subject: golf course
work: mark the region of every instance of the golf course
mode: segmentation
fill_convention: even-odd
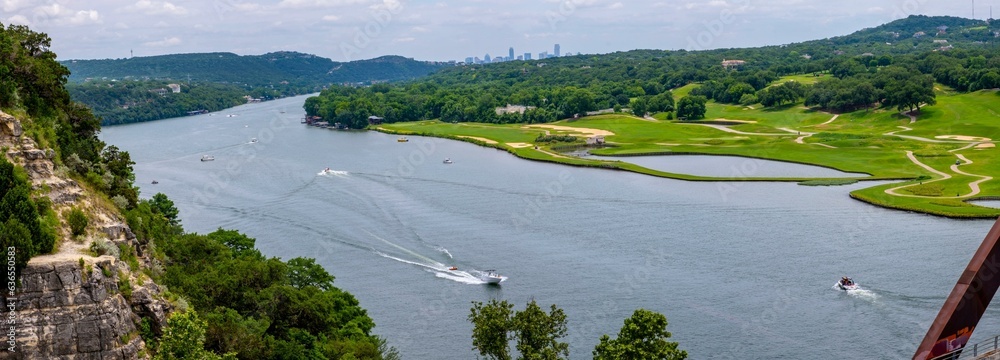
[[[430,120],[382,124],[371,129],[390,133],[450,138],[505,150],[521,158],[580,166],[608,168],[689,181],[777,181],[798,182],[803,185],[838,185],[873,180],[873,186],[852,192],[850,197],[878,206],[956,218],[994,218],[1000,215],[1000,209],[974,205],[975,200],[1000,199],[1000,166],[995,165],[998,152],[994,141],[1000,138],[1000,94],[996,89],[971,92],[956,92],[944,85],[935,84],[936,104],[923,106],[918,111],[902,113],[894,108],[880,107],[836,114],[804,106],[802,102],[771,107],[722,104],[709,100],[703,121],[668,120],[665,112],[640,118],[624,112],[567,119],[545,124],[496,124]],[[739,156],[822,166],[846,172],[871,175],[853,178],[820,179],[814,178],[708,177],[658,171],[627,162],[629,156],[686,155],[692,154]],[[816,81],[816,76],[785,76],[774,83]],[[676,100],[684,96],[699,84],[691,84],[671,90]],[[576,156],[584,151],[593,155],[621,157],[622,161],[589,159]],[[586,145],[586,139],[603,135],[605,145]]]

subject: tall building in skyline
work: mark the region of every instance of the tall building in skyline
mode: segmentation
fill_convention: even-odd
[[[487,52],[484,57],[484,62],[486,63],[490,63],[491,61],[491,57]]]
[[[538,55],[538,59],[541,60],[545,59],[549,56],[548,55],[547,51],[543,52],[540,52]]]
[[[530,52],[526,52],[525,54],[524,52],[524,60],[532,60],[532,54]]]
[[[509,48],[509,53],[508,60],[513,60],[515,57],[514,52],[514,48],[512,47]]]
[[[560,44],[555,44],[554,47],[554,57],[560,57]]]

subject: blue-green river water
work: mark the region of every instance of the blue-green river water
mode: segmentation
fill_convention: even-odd
[[[878,208],[850,199],[848,192],[874,183],[837,187],[805,187],[790,183],[734,183],[686,182],[616,171],[580,168],[522,160],[504,152],[455,141],[415,136],[403,144],[394,136],[373,132],[340,132],[301,126],[303,96],[233,108],[219,113],[105,128],[101,138],[131,153],[143,198],[163,191],[177,204],[187,231],[210,232],[218,227],[238,229],[257,239],[257,246],[270,257],[314,257],[336,277],[336,285],[353,293],[377,324],[376,331],[408,359],[472,359],[471,325],[466,319],[472,302],[501,297],[521,307],[532,298],[542,305],[557,304],[568,315],[571,359],[588,359],[601,334],[616,335],[624,319],[639,307],[666,314],[674,340],[695,359],[777,358],[786,359],[909,358],[993,221],[962,221]],[[700,167],[728,167],[750,178],[761,165],[751,159],[697,160]],[[973,341],[1000,334],[1000,312],[991,309],[977,328]],[[509,278],[499,287],[482,285],[475,275],[492,268]],[[832,287],[841,276],[852,276],[865,290],[848,294]],[[783,171],[802,177],[793,164]],[[215,161],[201,162],[202,155],[214,155]]]

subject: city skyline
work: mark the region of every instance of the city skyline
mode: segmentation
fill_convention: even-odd
[[[549,54],[547,50],[538,53],[537,57],[532,56],[532,52],[526,52],[522,55],[515,55],[515,48],[512,46],[508,48],[507,56],[493,57],[486,52],[482,59],[477,56],[468,56],[464,58],[464,61],[459,59],[447,60],[451,62],[470,64],[480,64],[511,61],[527,61],[539,59],[543,59],[557,57],[561,57],[561,48],[560,44],[554,44],[552,48],[554,53]],[[567,52],[565,56],[570,56],[573,54]]]

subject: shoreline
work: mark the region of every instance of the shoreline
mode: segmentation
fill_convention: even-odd
[[[534,157],[522,152],[530,151],[545,155],[547,153],[529,148],[512,148],[498,142],[490,144],[474,137],[454,135],[450,135],[389,129],[380,127],[369,127],[368,130],[397,135],[434,137],[466,142],[485,147],[501,150],[522,159],[579,167],[631,172],[645,175],[684,181],[707,182],[800,182],[816,180],[855,180],[859,182],[872,181],[915,181],[913,177],[878,177],[872,176],[861,178],[790,178],[779,177],[771,178],[730,178],[708,177],[673,173],[655,170],[625,162],[601,164],[597,161],[579,158],[562,158],[549,155]],[[906,206],[902,204],[889,204],[867,197],[860,193],[871,188],[850,191],[848,195],[853,199],[874,206],[887,209],[920,213],[935,216],[956,219],[995,219],[1000,216],[1000,210],[978,206],[977,207],[994,210],[992,213],[982,214],[948,212],[932,209]],[[672,152],[668,154],[660,152],[650,153],[603,155],[625,157],[637,156],[684,155],[730,156],[822,167],[840,171],[845,171],[828,166],[801,162],[742,155],[689,152]],[[960,200],[969,206],[975,206],[967,202],[978,200],[982,197]]]

